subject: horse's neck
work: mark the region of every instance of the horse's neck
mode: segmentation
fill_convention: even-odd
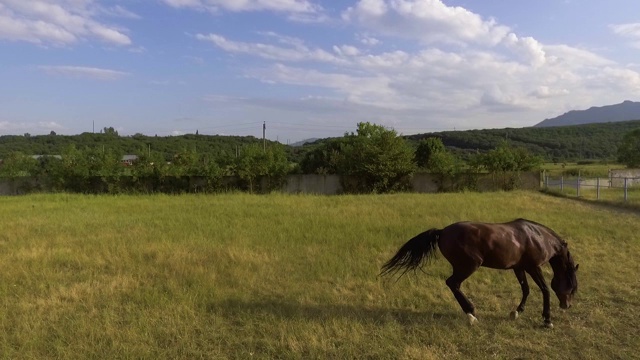
[[[564,261],[564,256],[566,256],[563,251],[558,251],[555,255],[550,258],[549,263],[550,264],[555,274],[558,271],[563,271],[565,270]]]

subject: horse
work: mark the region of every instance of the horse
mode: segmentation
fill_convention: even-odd
[[[411,270],[423,269],[424,263],[436,256],[436,246],[453,267],[453,273],[445,282],[466,315],[471,326],[477,321],[475,307],[460,289],[462,283],[481,266],[496,269],[512,269],[521,287],[522,299],[517,308],[509,314],[514,321],[524,310],[529,291],[526,273],[542,291],[544,327],[553,328],[550,316],[550,293],[540,267],[548,262],[553,270],[551,286],[557,297],[562,309],[568,309],[578,288],[576,273],[578,269],[569,251],[567,243],[554,231],[539,223],[521,218],[505,223],[458,222],[440,229],[432,228],[417,235],[405,243],[390,260],[381,267],[380,276],[392,275],[402,271],[398,279]]]

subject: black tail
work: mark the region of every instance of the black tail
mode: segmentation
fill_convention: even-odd
[[[434,228],[419,234],[405,243],[391,259],[382,266],[380,274],[382,276],[396,273],[404,269],[399,277],[403,276],[407,271],[414,270],[421,268],[424,261],[434,257],[436,253],[436,249],[440,235],[443,230]]]

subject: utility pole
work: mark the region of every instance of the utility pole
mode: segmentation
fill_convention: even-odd
[[[263,121],[263,151],[266,152],[266,141],[265,137],[266,131],[266,121]]]

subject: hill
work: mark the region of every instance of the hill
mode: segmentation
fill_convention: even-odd
[[[19,152],[29,155],[57,155],[63,153],[66,148],[72,144],[78,149],[91,148],[106,149],[121,154],[134,154],[139,155],[148,151],[161,152],[167,160],[171,160],[175,154],[188,150],[195,150],[199,152],[206,152],[218,157],[235,157],[236,151],[241,150],[243,146],[253,143],[262,144],[262,140],[251,136],[196,135],[192,134],[162,137],[137,134],[132,136],[120,136],[116,134],[92,133],[84,133],[77,135],[42,135],[34,136],[8,135],[0,136],[0,160],[13,152]],[[276,142],[268,141],[269,145]]]
[[[562,126],[586,124],[596,123],[613,122],[636,120],[640,119],[640,102],[624,101],[623,103],[599,107],[592,107],[586,110],[580,110],[570,111],[557,117],[545,120],[535,125],[535,127],[545,127]]]
[[[569,126],[541,127],[491,129],[429,133],[406,136],[410,141],[417,141],[429,137],[437,137],[442,139],[444,145],[463,155],[493,149],[502,141],[506,139],[514,145],[525,148],[531,152],[542,156],[548,160],[567,161],[572,161],[589,159],[600,160],[610,160],[615,158],[618,144],[626,133],[632,130],[640,128],[640,120],[615,122]]]

